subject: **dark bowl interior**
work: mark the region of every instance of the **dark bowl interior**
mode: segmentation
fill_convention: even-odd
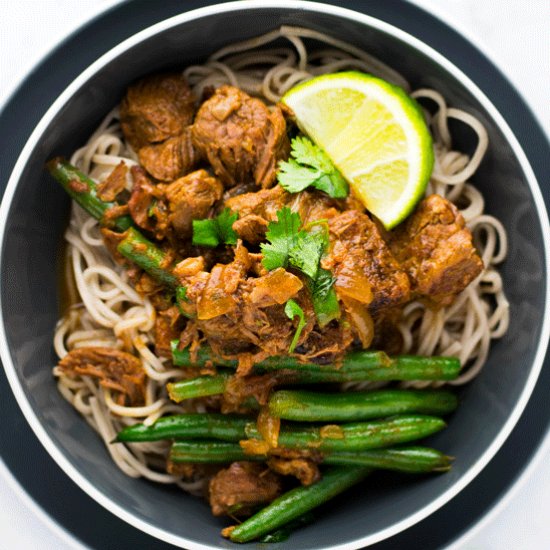
[[[473,180],[486,198],[488,212],[498,217],[509,231],[509,255],[501,269],[512,313],[508,335],[493,344],[489,361],[479,377],[461,392],[462,405],[450,420],[449,428],[431,439],[430,443],[457,458],[450,474],[422,478],[377,474],[321,510],[317,522],[296,532],[285,547],[307,549],[342,545],[391,529],[460,484],[502,431],[529,380],[540,340],[546,284],[543,235],[536,202],[517,155],[498,125],[472,91],[431,57],[392,34],[356,20],[303,9],[256,7],[252,9],[240,8],[176,24],[134,45],[97,70],[60,108],[33,147],[20,172],[5,225],[1,262],[1,284],[2,316],[9,348],[18,381],[34,415],[74,470],[114,504],[139,521],[188,541],[186,547],[199,544],[215,547],[232,547],[218,536],[222,521],[212,517],[207,504],[178,490],[127,477],[116,468],[99,438],[57,392],[50,368],[56,361],[52,346],[52,335],[58,316],[58,266],[69,205],[68,199],[44,170],[44,162],[55,155],[67,155],[83,144],[110,108],[118,102],[129,82],[144,74],[168,67],[181,67],[204,60],[207,55],[226,44],[262,33],[284,24],[302,25],[328,33],[365,49],[403,73],[415,87],[429,86],[440,90],[452,106],[468,110],[482,121],[490,134],[490,150]],[[474,134],[458,132],[455,146],[469,152],[475,147]]]

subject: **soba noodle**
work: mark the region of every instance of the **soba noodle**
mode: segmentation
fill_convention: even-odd
[[[140,357],[148,379],[144,406],[126,407],[114,403],[109,390],[101,387],[97,381],[85,376],[77,380],[64,376],[54,367],[60,392],[101,436],[118,467],[131,477],[143,477],[161,483],[176,483],[186,490],[197,494],[202,491],[202,481],[183,482],[176,476],[164,473],[168,447],[165,442],[109,445],[121,427],[138,422],[151,423],[165,414],[203,410],[200,403],[193,402],[177,405],[168,400],[165,383],[181,377],[181,371],[172,367],[151,352],[155,311],[148,299],[139,295],[128,283],[126,272],[114,262],[104,247],[97,221],[73,205],[70,223],[65,235],[68,245],[68,257],[80,299],[59,322],[54,337],[55,352],[62,359],[69,350],[84,346],[109,346],[129,351]],[[508,328],[509,310],[497,265],[505,259],[507,251],[506,231],[498,220],[484,213],[484,197],[468,180],[474,174],[488,147],[487,133],[481,123],[469,113],[448,106],[443,96],[435,90],[419,89],[410,94],[426,107],[426,116],[434,138],[435,166],[426,194],[437,193],[455,203],[464,217],[486,268],[449,307],[433,310],[418,302],[408,303],[399,326],[403,341],[403,353],[458,356],[463,366],[461,376],[448,384],[464,384],[476,376],[486,360],[491,340],[502,336]],[[184,74],[198,98],[206,87],[230,83],[273,104],[291,87],[316,75],[350,69],[369,72],[410,90],[407,80],[385,64],[353,46],[312,30],[286,26],[259,37],[226,47],[211,56],[205,64],[187,67]],[[97,181],[102,180],[122,160],[128,165],[137,164],[137,155],[124,140],[118,118],[118,109],[113,109],[83,148],[74,153],[70,161]],[[471,157],[453,148],[448,123],[451,118],[466,124],[477,134],[477,148]],[[303,39],[321,42],[326,48],[309,52]],[[413,382],[405,385],[417,387],[444,383]],[[282,38],[290,41],[291,47],[279,46]],[[375,385],[353,383],[354,388]],[[263,47],[278,40],[276,47]],[[127,188],[131,190],[132,182],[128,176]]]

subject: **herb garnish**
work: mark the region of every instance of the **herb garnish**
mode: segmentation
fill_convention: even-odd
[[[304,312],[297,302],[292,299],[289,299],[286,304],[284,310],[285,313],[289,319],[293,320],[295,316],[299,316],[299,322],[294,336],[289,348],[288,352],[292,354],[297,344],[303,329],[306,324]]]
[[[262,263],[266,269],[271,270],[281,267],[286,268],[291,267],[302,272],[307,278],[315,311],[319,324],[323,326],[340,315],[340,311],[337,298],[333,286],[333,279],[331,273],[320,266],[320,262],[328,244],[328,239],[325,228],[320,226],[309,232],[301,228],[301,220],[299,214],[291,211],[287,206],[277,212],[277,221],[269,223],[266,237],[269,242],[261,245],[263,256]]]
[[[280,161],[277,177],[279,183],[287,192],[294,193],[302,191],[310,186],[323,191],[333,198],[346,198],[349,192],[349,187],[346,181],[323,150],[305,137],[295,137],[291,143],[291,158],[287,161]]]
[[[217,217],[211,219],[193,220],[192,224],[193,228],[193,236],[192,241],[193,245],[200,246],[215,247],[222,243],[230,245],[236,245],[238,236],[232,228],[233,223],[238,219],[238,213],[232,214],[229,208],[225,208]]]

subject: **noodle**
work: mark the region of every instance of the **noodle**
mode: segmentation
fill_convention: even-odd
[[[126,350],[141,358],[148,379],[144,406],[126,407],[115,403],[109,391],[88,377],[77,380],[65,376],[55,367],[59,391],[85,418],[100,435],[117,466],[130,477],[142,477],[161,483],[173,483],[193,494],[202,494],[203,480],[184,482],[177,476],[163,473],[168,446],[164,442],[118,445],[109,444],[120,429],[135,422],[150,424],[165,414],[205,409],[201,403],[177,405],[168,400],[165,383],[182,377],[182,370],[167,367],[149,348],[153,341],[155,311],[148,299],[139,295],[128,283],[126,274],[107,253],[100,235],[98,222],[87,215],[77,206],[73,206],[70,223],[65,235],[68,242],[73,275],[82,303],[72,307],[56,326],[54,349],[61,359],[72,349],[84,346],[108,346]],[[484,213],[484,197],[468,180],[477,169],[488,147],[487,131],[471,114],[448,106],[442,95],[435,90],[421,89],[410,94],[423,104],[436,106],[435,114],[425,113],[434,139],[435,165],[427,193],[437,193],[455,203],[462,213],[486,268],[462,293],[451,306],[433,311],[420,302],[408,303],[398,327],[403,341],[402,352],[424,355],[453,355],[459,357],[464,369],[458,379],[447,383],[455,385],[467,383],[479,373],[487,357],[491,339],[499,338],[506,332],[509,321],[509,309],[497,265],[507,257],[506,231],[497,219]],[[315,31],[296,27],[284,26],[265,35],[225,47],[211,56],[204,65],[188,66],[183,73],[198,98],[206,88],[229,83],[274,104],[293,85],[320,74],[349,69],[369,72],[410,90],[407,80],[385,64],[355,47]],[[106,177],[121,160],[130,166],[137,164],[137,156],[124,139],[115,107],[85,145],[74,153],[70,162],[96,180]],[[452,149],[452,139],[448,125],[451,118],[470,127],[477,136],[478,142],[472,157]],[[303,39],[313,39],[326,45],[325,49],[309,52]],[[443,382],[409,382],[401,385],[414,387],[441,386]],[[258,48],[285,38],[293,47]],[[345,388],[380,387],[385,383],[352,383]],[[131,189],[132,182],[128,177],[127,188]]]

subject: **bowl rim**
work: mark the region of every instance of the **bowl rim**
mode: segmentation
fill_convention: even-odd
[[[331,549],[358,548],[370,545],[390,537],[422,520],[449,501],[474,479],[501,447],[519,419],[532,392],[542,367],[550,335],[550,287],[548,279],[548,260],[550,256],[550,225],[544,201],[534,173],[518,141],[503,117],[489,99],[466,74],[434,49],[412,35],[391,24],[350,9],[318,2],[299,0],[239,0],[228,3],[214,4],[182,13],[150,26],[126,39],[97,59],[74,80],[59,96],[48,109],[28,139],[19,156],[9,179],[0,209],[0,241],[2,248],[0,255],[0,271],[2,267],[7,218],[21,174],[30,154],[40,140],[46,128],[62,107],[94,74],[121,54],[146,39],[175,26],[205,17],[246,9],[295,9],[328,15],[362,24],[391,35],[431,58],[445,70],[466,86],[492,118],[510,145],[521,167],[534,200],[542,233],[546,269],[545,274],[546,294],[544,302],[544,312],[541,334],[530,372],[521,394],[504,425],[497,436],[476,461],[455,483],[428,504],[414,513],[375,533],[349,542],[326,547]],[[52,440],[34,412],[18,378],[8,345],[3,315],[0,315],[0,355],[10,386],[25,417],[35,434],[52,458],[71,479],[91,497],[109,511],[133,526],[163,541],[193,550],[213,550],[219,547],[191,541],[136,517],[109,498],[76,469]],[[0,313],[3,311],[0,294]]]

